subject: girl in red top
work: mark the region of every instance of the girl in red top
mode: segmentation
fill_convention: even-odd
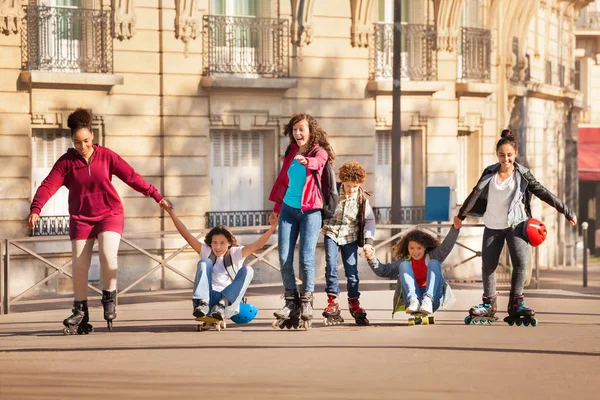
[[[278,233],[278,244],[280,269],[285,290],[285,306],[274,313],[282,327],[286,320],[298,321],[300,317],[309,328],[312,318],[312,306],[315,271],[314,257],[318,238],[321,228],[321,210],[323,206],[323,200],[313,177],[312,171],[316,171],[317,179],[321,179],[322,170],[327,162],[333,162],[335,155],[327,139],[327,135],[320,127],[312,116],[305,114],[294,114],[286,126],[284,133],[289,137],[290,143],[285,153],[282,168],[273,186],[269,199],[275,202],[273,212],[279,216]],[[303,279],[301,297],[298,293],[293,266],[294,249],[300,236],[299,257],[299,264]]]
[[[117,253],[124,226],[124,216],[122,203],[111,181],[113,174],[137,191],[153,199],[163,207],[170,208],[170,204],[158,191],[155,187],[147,182],[127,163],[116,153],[105,147],[93,144],[94,137],[91,126],[92,116],[88,110],[79,108],[69,115],[67,124],[70,129],[74,148],[70,148],[54,165],[51,171],[38,188],[31,204],[28,225],[33,230],[44,205],[63,185],[69,190],[68,198],[70,219],[69,232],[72,245],[72,261],[74,296],[73,314],[63,321],[65,334],[86,333],[92,332],[92,326],[88,324],[89,318],[87,299],[87,289],[88,275],[94,243],[97,237],[102,276],[104,316],[110,331],[112,328],[112,320],[116,318],[116,293]]]

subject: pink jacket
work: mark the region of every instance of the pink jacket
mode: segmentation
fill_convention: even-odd
[[[40,214],[41,210],[46,203],[63,184],[69,191],[68,201],[69,205],[69,213],[72,219],[86,223],[100,222],[106,215],[123,215],[123,207],[119,196],[111,181],[113,174],[135,190],[160,202],[163,197],[154,186],[145,181],[135,170],[116,153],[105,147],[94,145],[94,152],[89,163],[72,147],[64,155],[59,158],[48,175],[37,190],[30,208],[30,212]]]
[[[306,169],[306,181],[303,189],[301,210],[304,211],[323,208],[323,202],[321,195],[310,170],[316,170],[318,179],[320,180],[323,168],[328,160],[328,154],[324,149],[320,149],[313,157],[306,157],[307,161]],[[284,198],[289,185],[288,170],[299,148],[297,144],[293,143],[290,146],[290,150],[285,158],[281,169],[269,196],[269,200],[276,202],[273,209],[274,213],[280,213]],[[318,145],[315,145],[308,154],[312,155]]]

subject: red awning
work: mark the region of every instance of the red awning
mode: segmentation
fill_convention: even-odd
[[[590,181],[600,181],[600,127],[578,127],[578,172],[579,180]]]

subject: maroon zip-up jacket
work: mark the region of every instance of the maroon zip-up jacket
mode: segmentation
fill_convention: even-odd
[[[51,171],[38,188],[31,204],[30,212],[40,214],[41,210],[48,200],[64,185],[69,191],[68,199],[70,219],[70,239],[83,239],[87,237],[79,237],[77,230],[81,225],[94,225],[108,217],[114,222],[114,229],[105,226],[105,230],[115,231],[122,234],[122,229],[124,218],[121,200],[111,181],[113,174],[133,189],[159,202],[164,198],[154,186],[150,184],[114,151],[102,146],[94,145],[94,151],[88,163],[75,149],[71,148],[57,160]]]

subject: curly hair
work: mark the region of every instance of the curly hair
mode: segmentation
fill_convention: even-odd
[[[410,255],[408,249],[409,242],[416,242],[425,247],[425,252],[428,252],[439,246],[440,243],[438,239],[427,233],[417,229],[410,231],[401,238],[397,242],[392,248],[392,254],[393,258],[397,260],[401,260],[406,258]]]
[[[352,182],[357,184],[361,184],[365,183],[366,179],[366,172],[364,168],[356,162],[352,161],[351,162],[347,162],[341,165],[338,172],[338,176],[341,182]]]
[[[222,225],[218,225],[210,230],[208,234],[206,235],[205,239],[205,243],[209,246],[211,246],[213,237],[216,235],[222,235],[226,238],[229,243],[229,249],[233,246],[238,246],[237,240],[231,231],[226,227]]]
[[[328,162],[332,165],[336,157],[334,151],[327,138],[327,134],[318,124],[315,118],[308,114],[303,113],[293,114],[289,122],[284,126],[284,136],[289,136],[290,144],[286,150],[285,154],[287,155],[290,150],[291,143],[295,145],[296,141],[293,135],[293,128],[295,124],[301,121],[306,120],[309,126],[310,136],[308,145],[306,150],[302,155],[306,157],[311,149],[317,144],[327,152],[328,156]]]
[[[75,133],[81,129],[85,128],[92,132],[92,125],[91,127],[92,119],[92,114],[88,109],[78,108],[69,115],[67,121],[67,125],[71,131],[71,136],[75,136]]]

